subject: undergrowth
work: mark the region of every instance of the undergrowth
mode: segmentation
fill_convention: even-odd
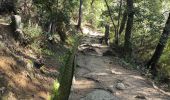
[[[23,31],[29,36],[32,38],[37,37],[39,36],[43,33],[41,27],[40,26],[34,27],[36,26],[26,26],[28,27],[24,27]]]

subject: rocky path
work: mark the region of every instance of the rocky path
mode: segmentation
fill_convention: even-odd
[[[141,76],[139,72],[134,70],[129,70],[124,68],[118,64],[116,64],[116,62],[115,58],[111,55],[102,55],[106,52],[110,51],[110,48],[104,45],[102,45],[98,43],[98,39],[100,36],[100,34],[95,34],[92,32],[87,32],[91,34],[87,34],[84,38],[82,43],[79,47],[79,51],[77,59],[77,66],[75,74],[75,79],[73,82],[70,98],[69,100],[170,100],[170,96],[166,95],[153,87],[152,83],[145,78]]]

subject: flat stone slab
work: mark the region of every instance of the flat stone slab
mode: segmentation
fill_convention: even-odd
[[[80,99],[81,100],[120,100],[118,98],[114,96],[110,93],[106,91],[102,90],[96,90],[92,91],[92,92],[87,94],[84,98]]]

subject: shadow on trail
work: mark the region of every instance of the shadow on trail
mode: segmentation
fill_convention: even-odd
[[[143,98],[147,100],[169,100],[170,96],[164,94],[158,91],[157,89],[153,88],[152,83],[145,78],[141,76],[139,71],[134,70],[130,70],[126,69],[119,64],[116,59],[117,55],[111,48],[105,45],[99,43],[99,39],[103,36],[100,34],[91,32],[91,34],[89,30],[89,33],[86,33],[79,48],[79,52],[77,58],[77,67],[75,73],[75,79],[73,82],[72,90],[70,95],[70,99],[68,100],[88,100],[98,100],[102,99],[102,94],[98,95],[99,94],[94,94],[92,93],[98,93],[93,91],[97,91],[104,90],[106,94],[111,93],[113,97],[108,97],[109,98],[116,98],[114,100],[137,100],[141,98]],[[118,83],[122,83],[125,87],[121,90],[117,88]],[[113,99],[106,99],[107,97],[105,99],[107,100],[111,100]],[[106,51],[108,54],[105,55]],[[91,97],[95,97],[95,99],[93,98]],[[101,97],[101,98],[97,98],[97,97]]]

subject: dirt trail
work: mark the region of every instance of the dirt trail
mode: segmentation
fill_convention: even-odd
[[[82,44],[79,47],[79,51],[77,59],[78,60],[75,75],[75,79],[73,82],[70,98],[69,100],[170,100],[170,96],[164,94],[153,87],[152,83],[145,78],[141,76],[139,72],[135,70],[130,70],[126,69],[119,65],[115,63],[116,59],[112,56],[103,56],[103,53],[109,50],[110,48],[106,46],[98,44],[98,38],[102,36],[101,35],[96,33],[96,35],[92,32],[86,30],[88,34],[84,37]],[[113,98],[107,98],[108,94],[102,97],[101,94],[101,89],[103,91],[102,92],[106,92],[109,94],[113,95]],[[119,82],[120,83],[124,85],[122,89],[118,88],[118,87]],[[98,94],[95,92],[94,94],[94,91],[99,91]]]

